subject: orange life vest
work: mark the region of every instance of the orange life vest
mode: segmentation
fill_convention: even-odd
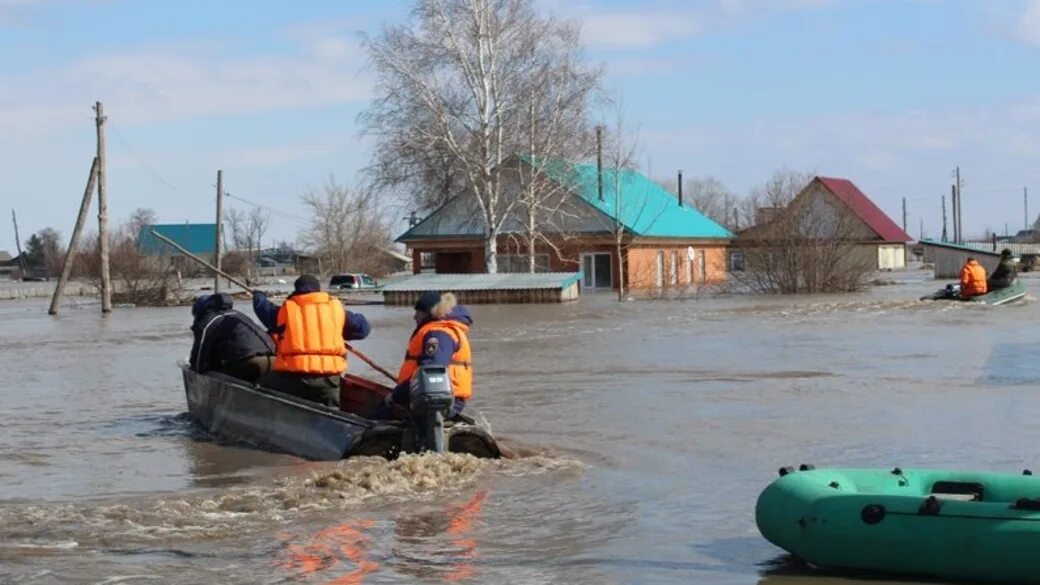
[[[278,330],[274,334],[277,355],[272,369],[278,371],[317,375],[342,374],[347,368],[343,332],[347,316],[342,303],[322,291],[290,296],[280,308],[277,317]]]
[[[397,378],[399,384],[410,380],[419,367],[418,359],[423,355],[423,340],[427,333],[435,331],[445,332],[455,340],[458,346],[448,365],[449,378],[451,382],[454,396],[459,399],[465,400],[470,398],[472,394],[472,381],[473,377],[471,349],[467,334],[469,326],[452,320],[435,320],[422,325],[413,335],[409,342],[406,354]]]
[[[960,273],[961,295],[966,298],[986,294],[988,290],[987,283],[987,275],[985,270],[978,262],[973,260],[965,264]]]

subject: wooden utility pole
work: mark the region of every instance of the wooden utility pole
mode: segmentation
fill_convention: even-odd
[[[907,214],[906,199],[904,196],[902,199],[902,225],[904,233],[907,233]]]
[[[14,226],[14,231],[16,242],[16,249],[18,254],[19,264],[19,269],[23,278],[24,278],[26,271],[26,264],[21,245],[17,222],[15,210],[12,207],[12,219]]]
[[[215,262],[216,270],[214,274],[214,293],[220,293],[220,275],[222,263],[222,201],[223,195],[222,170],[218,169],[217,173],[216,194],[216,255]]]
[[[957,199],[957,216],[956,220],[957,224],[957,232],[960,239],[958,243],[964,240],[962,217],[963,215],[963,203],[962,184],[959,166],[955,168]]]
[[[78,215],[66,254],[64,259],[62,271],[54,291],[48,313],[57,316],[59,303],[71,271],[76,250],[81,232],[89,211],[97,177],[98,160],[96,156],[93,160]]]
[[[952,218],[951,218],[953,237],[953,243],[959,243],[960,236],[959,236],[957,216],[958,212],[958,201],[956,185],[951,185]]]
[[[947,226],[947,219],[946,208],[945,195],[941,195],[942,220],[942,224],[941,241],[944,242],[948,241]]]
[[[111,300],[111,289],[109,255],[108,218],[106,184],[105,148],[104,123],[105,119],[102,102],[96,102],[95,108],[96,114],[97,144],[97,186],[99,206],[98,216],[99,227],[100,270],[102,302],[102,313],[110,313],[112,309]]]

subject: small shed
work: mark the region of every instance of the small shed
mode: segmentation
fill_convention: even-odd
[[[509,273],[487,274],[419,274],[386,286],[383,291],[385,305],[412,306],[423,291],[454,292],[460,303],[467,304],[510,303],[554,303],[575,300],[579,297],[579,284],[582,273]]]
[[[932,263],[934,267],[934,279],[955,279],[959,277],[960,271],[969,257],[975,258],[990,274],[1001,260],[999,251],[977,249],[971,246],[946,242],[940,242],[926,239],[919,242],[923,250],[923,258],[926,263]]]

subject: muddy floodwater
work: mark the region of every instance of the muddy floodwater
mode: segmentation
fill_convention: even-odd
[[[313,462],[216,440],[195,427],[187,414],[178,362],[191,348],[188,308],[120,309],[104,319],[91,299],[69,299],[58,318],[46,316],[46,300],[0,302],[0,583],[174,584],[383,583],[680,583],[828,585],[867,583],[862,576],[814,572],[794,565],[759,535],[754,523],[754,500],[782,465],[956,468],[1013,472],[1040,467],[1040,312],[1034,298],[1002,308],[915,300],[942,285],[919,274],[861,294],[788,298],[740,296],[622,304],[595,294],[564,305],[473,306],[477,386],[472,403],[499,436],[526,456],[494,463],[460,456]],[[408,308],[359,307],[374,325],[372,337],[356,345],[378,361],[395,369],[411,327]],[[355,358],[351,371],[378,376]],[[1040,279],[1028,283],[1040,297]]]

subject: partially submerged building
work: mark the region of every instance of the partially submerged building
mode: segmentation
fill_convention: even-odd
[[[689,205],[683,203],[652,180],[633,170],[603,170],[602,176],[595,165],[551,161],[539,164],[521,157],[511,161],[512,169],[503,188],[503,197],[512,197],[515,202],[495,244],[498,272],[506,273],[528,272],[532,260],[527,242],[535,240],[534,264],[537,272],[581,273],[580,285],[586,289],[616,290],[624,278],[625,288],[636,289],[697,286],[727,279],[726,248],[734,234]],[[413,271],[419,274],[426,259],[437,274],[476,274],[485,272],[485,229],[479,206],[473,197],[456,196],[396,239],[407,246],[413,257]],[[540,186],[544,195],[535,209],[524,203],[523,188],[534,177],[549,184]],[[536,232],[524,226],[537,225]]]

